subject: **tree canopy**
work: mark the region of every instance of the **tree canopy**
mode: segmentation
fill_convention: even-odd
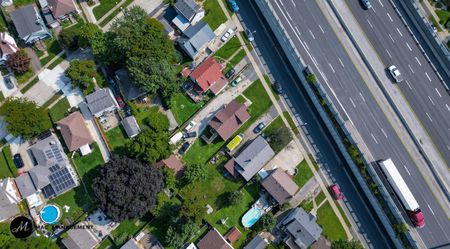
[[[46,118],[48,115],[45,111],[37,107],[36,103],[32,101],[28,100],[24,98],[7,98],[6,100],[0,108],[0,115],[4,116],[4,120],[7,124],[7,131],[16,136],[20,136],[25,139],[29,139],[39,134],[44,131]]]
[[[165,114],[159,111],[158,107],[153,107],[148,111],[148,115],[144,120],[144,124],[156,131],[168,131],[169,127],[169,120]]]
[[[207,168],[205,165],[197,164],[191,164],[186,166],[186,169],[184,173],[183,178],[186,184],[189,184],[194,182],[197,181],[206,179],[207,175]]]
[[[62,30],[60,34],[60,40],[63,45],[67,48],[71,50],[75,50],[79,48],[86,48],[90,46],[93,48],[94,54],[98,45],[98,41],[104,41],[104,34],[100,28],[96,25],[91,23],[84,23],[82,24],[73,26]]]
[[[261,230],[269,231],[269,232],[275,227],[276,223],[276,219],[273,214],[274,213],[268,212],[260,218],[256,225],[256,229],[260,231]]]
[[[30,62],[31,60],[28,56],[25,50],[21,49],[10,56],[9,57],[6,62],[7,66],[13,70],[17,73],[23,73],[29,70],[30,66]]]
[[[340,240],[334,241],[332,242],[331,247],[333,249],[362,249],[364,248],[359,241],[354,240],[348,241],[347,240],[339,239]]]
[[[142,131],[138,136],[131,140],[127,144],[127,153],[130,157],[137,158],[146,162],[152,164],[160,160],[168,157],[171,153],[171,148],[169,144],[169,134],[165,131],[158,131],[148,128]]]
[[[0,223],[0,248],[5,249],[57,249],[59,248],[56,243],[55,243],[43,236],[35,237],[30,237],[23,239],[18,239],[13,236],[10,231],[9,224],[5,223]]]
[[[226,200],[227,204],[231,206],[236,205],[242,202],[242,201],[244,197],[243,193],[239,190],[235,190],[235,191],[228,192],[226,196]]]
[[[102,209],[108,217],[117,222],[127,219],[142,217],[144,214],[153,209],[156,203],[158,194],[163,188],[163,175],[160,169],[145,164],[137,160],[124,157],[113,156],[111,160],[99,168],[97,176],[93,181],[93,187],[94,193]]]
[[[74,60],[70,62],[70,65],[66,72],[67,75],[71,80],[74,85],[78,86],[83,89],[87,89],[91,87],[93,84],[93,79],[97,74],[95,62],[92,60]]]

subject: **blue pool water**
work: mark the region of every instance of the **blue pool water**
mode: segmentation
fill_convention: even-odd
[[[245,228],[249,228],[255,224],[262,216],[262,210],[258,209],[260,208],[253,207],[247,211],[244,215],[241,220],[242,224]]]
[[[57,222],[60,216],[60,211],[58,207],[54,205],[47,205],[42,209],[40,214],[42,221],[46,223],[47,224],[53,224]]]

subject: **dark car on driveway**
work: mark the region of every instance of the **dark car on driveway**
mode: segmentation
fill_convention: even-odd
[[[185,153],[188,149],[190,145],[190,144],[189,142],[185,142],[181,147],[178,152],[180,155],[184,155]]]
[[[184,133],[182,136],[183,139],[192,138],[197,136],[197,132],[186,132],[188,133]]]
[[[126,104],[125,103],[122,98],[118,97],[116,97],[117,102],[120,108],[124,108]]]
[[[5,84],[8,89],[10,90],[14,88],[14,85],[12,81],[10,76],[5,76],[4,79]]]
[[[229,79],[235,74],[235,69],[233,68],[231,69],[227,72],[226,72],[225,76],[228,80]]]
[[[262,122],[258,124],[253,130],[254,133],[256,134],[260,132],[265,128],[265,124]]]
[[[18,169],[23,167],[24,165],[23,161],[20,154],[16,154],[13,156],[13,160],[15,165]]]

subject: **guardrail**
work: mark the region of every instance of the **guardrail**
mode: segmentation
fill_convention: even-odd
[[[386,213],[382,209],[381,205],[368,186],[366,181],[362,176],[357,166],[352,159],[347,150],[338,132],[331,119],[324,110],[319,100],[311,87],[304,77],[302,72],[305,67],[302,63],[300,54],[292,42],[284,28],[280,24],[281,22],[275,14],[271,4],[266,0],[255,0],[261,12],[265,17],[280,44],[288,59],[291,63],[301,82],[312,101],[322,119],[337,145],[340,151],[366,196],[372,205],[377,215],[387,232],[390,238],[393,242],[396,248],[403,248],[402,243],[397,236]],[[407,223],[404,219],[381,180],[378,176],[373,167],[363,158],[364,164],[367,168],[369,174],[373,181],[376,183],[382,197],[386,202],[387,207],[398,223]],[[351,134],[346,128],[343,122],[331,101],[326,101],[327,105],[341,129],[345,134],[351,143],[357,147],[357,143],[353,138]],[[328,100],[328,97],[319,82],[317,89],[322,98]],[[418,248],[409,232],[405,234],[408,241],[413,248]]]

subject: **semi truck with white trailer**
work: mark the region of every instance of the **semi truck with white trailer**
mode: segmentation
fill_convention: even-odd
[[[378,163],[380,167],[402,204],[408,216],[411,220],[415,227],[421,228],[425,226],[424,216],[416,200],[402,177],[397,168],[393,162],[389,157],[388,159],[380,161]]]

